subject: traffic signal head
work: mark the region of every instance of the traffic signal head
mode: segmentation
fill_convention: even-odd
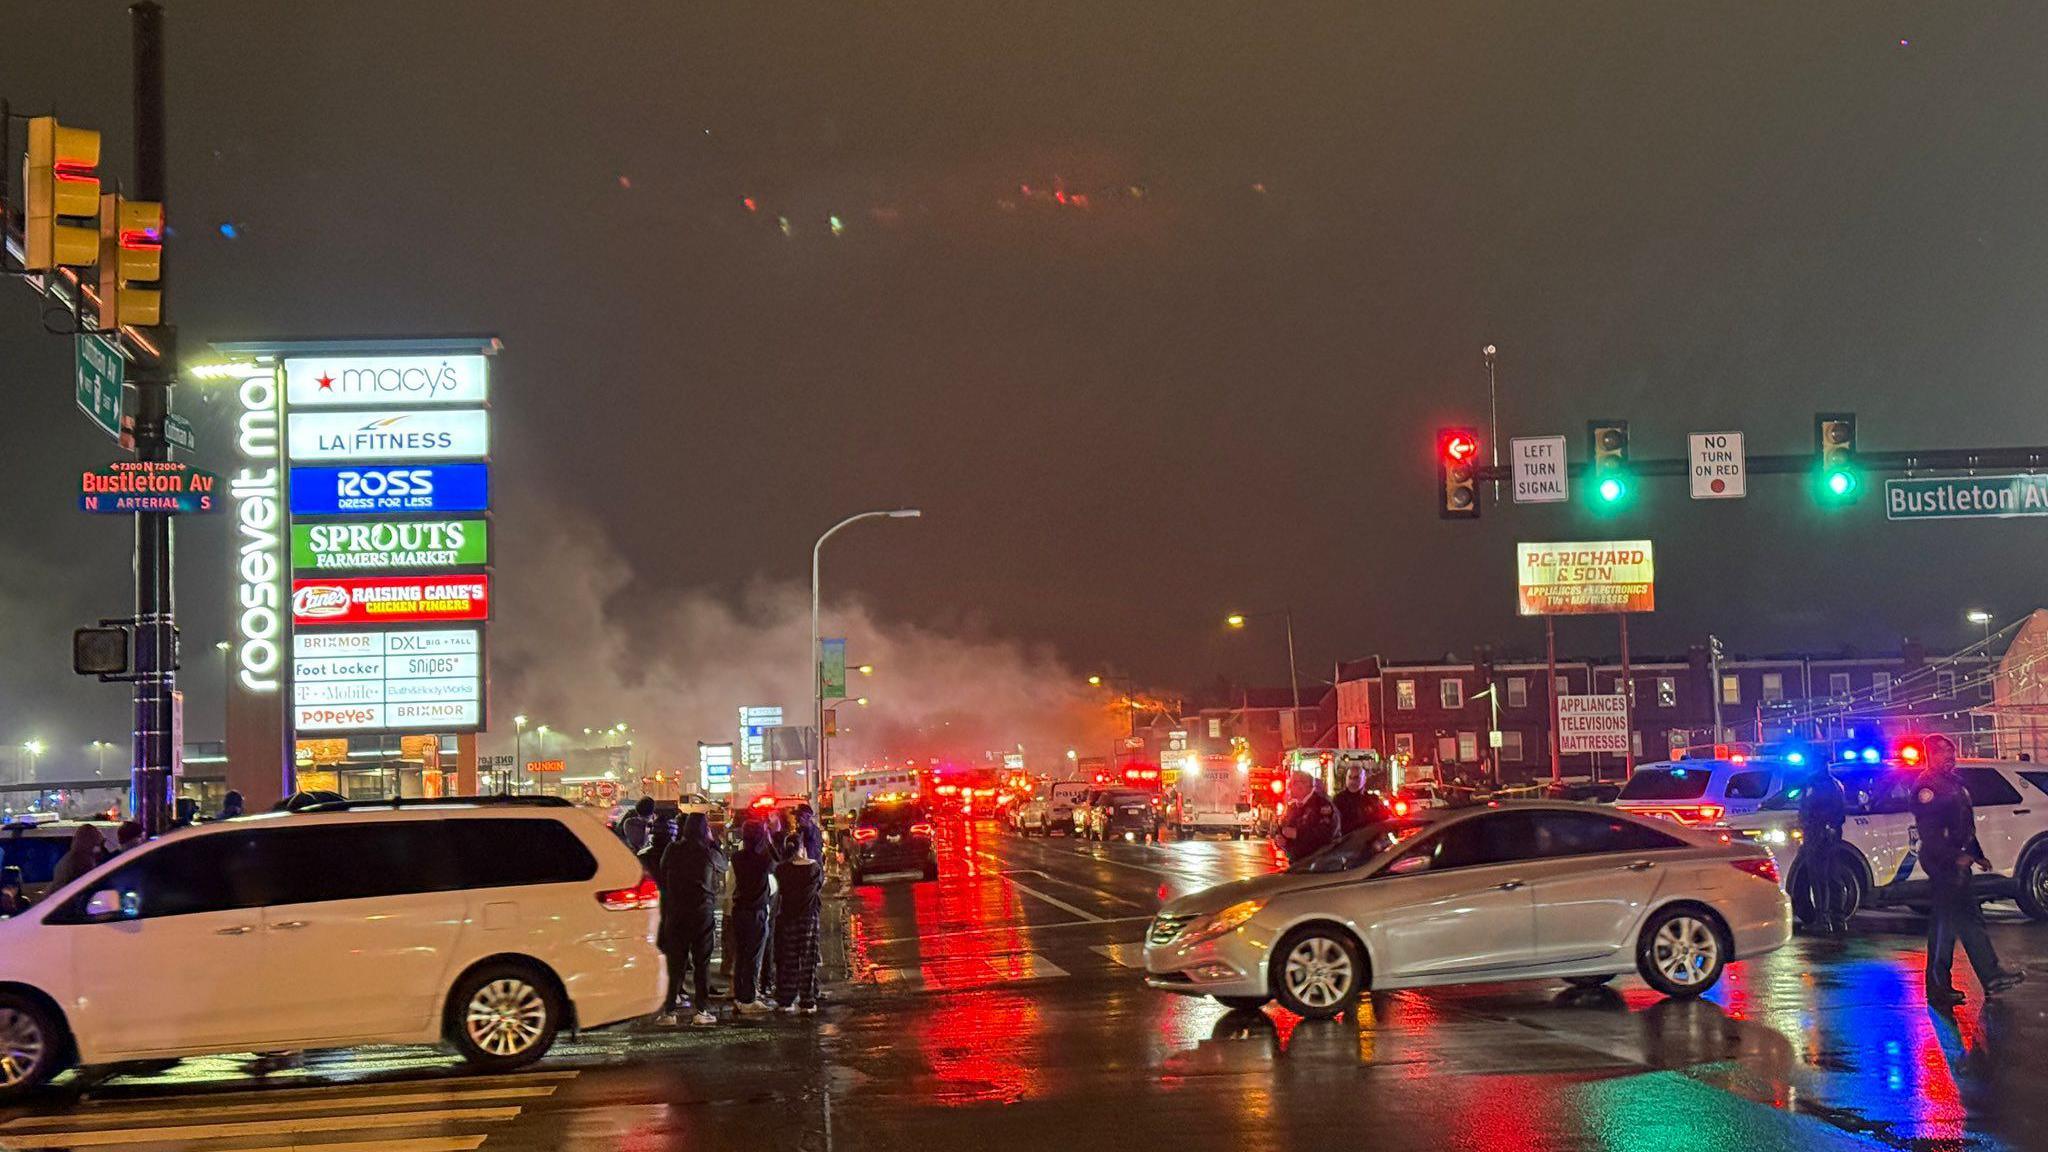
[[[1631,484],[1629,472],[1629,439],[1628,422],[1624,420],[1596,420],[1588,422],[1588,453],[1590,476],[1598,504],[1617,505],[1628,497]]]
[[[97,168],[101,141],[98,132],[61,126],[53,116],[30,118],[23,164],[23,203],[24,269],[31,271],[50,271],[61,265],[91,265],[98,257],[99,245],[92,219],[101,207]]]
[[[1855,417],[1853,413],[1822,413],[1815,416],[1815,453],[1818,465],[1817,480],[1822,498],[1834,502],[1846,502],[1855,498],[1859,477],[1855,459]]]
[[[1475,429],[1465,427],[1439,428],[1437,440],[1440,489],[1439,517],[1446,519],[1463,519],[1478,518],[1480,514],[1478,483],[1479,438]]]
[[[153,286],[160,276],[164,214],[160,203],[127,201],[112,193],[102,197],[99,227],[99,329],[112,330],[124,325],[147,327],[161,323],[161,292]]]

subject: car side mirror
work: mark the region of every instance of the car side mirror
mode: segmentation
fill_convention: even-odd
[[[113,889],[102,889],[91,894],[84,910],[85,918],[90,921],[97,922],[134,918],[139,914],[140,908],[139,896],[135,893],[123,893]]]
[[[1394,862],[1387,870],[1389,875],[1405,875],[1426,871],[1430,865],[1430,857],[1419,855],[1404,857]]]

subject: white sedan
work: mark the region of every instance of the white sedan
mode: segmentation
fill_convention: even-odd
[[[1776,950],[1792,937],[1791,909],[1770,854],[1757,845],[1605,808],[1561,802],[1526,802],[1465,809],[1435,809],[1358,830],[1284,872],[1218,886],[1167,903],[1149,928],[1145,949],[1148,986],[1181,994],[1207,995],[1235,1008],[1275,1001],[1303,1017],[1335,1016],[1366,991],[1552,978],[1593,987],[1632,969],[1664,995],[1694,998],[1716,985],[1726,963]]]

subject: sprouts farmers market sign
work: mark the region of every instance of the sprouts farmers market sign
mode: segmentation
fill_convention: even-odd
[[[1988,476],[1890,479],[1885,482],[1885,510],[1889,520],[2035,517],[2048,515],[2048,474],[2013,474]]]
[[[1547,543],[1517,543],[1518,611],[1525,616],[1646,612],[1654,610],[1654,567],[1650,540]]]
[[[293,525],[293,566],[300,570],[427,569],[479,566],[488,564],[488,521],[481,519],[394,521],[375,520]]]

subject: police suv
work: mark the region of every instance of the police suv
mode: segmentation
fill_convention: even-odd
[[[1974,807],[1978,840],[1993,870],[1974,874],[1973,883],[1981,899],[2013,899],[2031,920],[2048,920],[2048,765],[1992,760],[1958,760],[1958,772]],[[1833,769],[1847,796],[1847,814],[1841,848],[1845,874],[1855,880],[1849,910],[1887,905],[1924,906],[1928,900],[1926,872],[1918,866],[1918,837],[1910,805],[1921,765],[1888,758],[1875,764],[1845,764]],[[1797,857],[1800,844],[1798,808],[1803,789],[1796,778],[1755,812],[1725,820],[1730,831],[1767,846],[1778,859],[1800,923],[1811,923],[1812,915]]]

